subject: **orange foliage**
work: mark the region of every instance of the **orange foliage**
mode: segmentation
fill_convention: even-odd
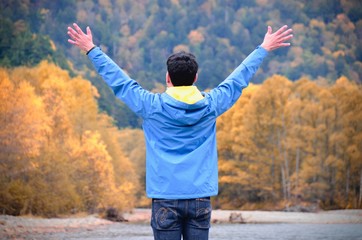
[[[281,76],[273,76],[259,86],[252,86],[252,91],[244,93],[232,109],[222,116],[217,123],[218,130],[217,134],[220,159],[220,186],[222,190],[217,202],[222,206],[241,208],[248,203],[263,202],[267,205],[269,201],[296,204],[301,201],[313,203],[320,200],[322,207],[348,207],[361,208],[361,194],[358,190],[360,186],[362,164],[361,160],[362,152],[362,90],[360,86],[353,83],[344,77],[337,80],[335,85],[329,86],[325,84],[320,85],[305,78],[293,83]]]
[[[194,45],[199,44],[203,42],[205,40],[203,35],[200,31],[196,30],[192,30],[188,35],[188,40],[189,38],[190,43]]]
[[[2,211],[8,214],[25,214],[29,213],[49,216],[86,210],[92,212],[111,207],[116,207],[120,209],[127,209],[132,207],[134,203],[134,195],[138,188],[138,179],[134,177],[134,167],[120,149],[117,137],[120,131],[113,126],[113,120],[99,113],[96,99],[99,95],[95,88],[87,81],[79,77],[71,78],[67,72],[52,64],[43,62],[34,68],[19,67],[13,70],[0,69],[0,168],[1,176],[0,180],[1,194],[0,204]]]

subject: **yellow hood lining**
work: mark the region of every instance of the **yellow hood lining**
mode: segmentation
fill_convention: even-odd
[[[204,98],[203,96],[196,86],[180,86],[176,87],[171,87],[167,88],[166,93],[172,97],[177,100],[188,104],[192,104],[203,99]]]

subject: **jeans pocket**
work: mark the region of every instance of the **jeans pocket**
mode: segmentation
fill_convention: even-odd
[[[209,198],[198,198],[200,199],[196,199],[196,214],[195,223],[198,227],[203,228],[210,228],[211,213],[212,211],[211,202]]]
[[[153,200],[152,205],[152,213],[151,226],[156,229],[159,230],[171,230],[177,228],[178,218],[175,208],[177,205],[177,200]]]

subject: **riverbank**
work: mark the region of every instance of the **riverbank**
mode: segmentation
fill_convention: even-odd
[[[314,213],[298,212],[289,212],[267,211],[236,211],[218,210],[214,210],[212,216],[213,222],[219,222],[223,223],[231,220],[233,215],[236,221],[239,215],[242,223],[297,223],[320,224],[348,224],[346,223],[361,224],[362,222],[362,210],[342,210],[326,211]]]
[[[0,239],[38,239],[36,238],[29,238],[29,236],[50,235],[53,233],[62,233],[66,234],[80,232],[89,232],[100,228],[105,229],[110,228],[118,223],[102,219],[95,215],[79,217],[57,218],[53,218],[47,219],[27,216],[23,217],[17,217],[5,215],[0,215]],[[263,211],[244,211],[222,210],[213,210],[212,215],[212,220],[213,224],[224,223],[230,223],[230,220],[236,223],[250,223],[254,224],[259,223],[291,223],[326,224],[362,224],[362,210],[345,210],[327,211],[315,213],[287,212]],[[150,209],[134,209],[132,212],[124,214],[124,218],[128,220],[128,224],[144,223],[148,225],[151,213]]]
[[[323,224],[330,224],[355,223],[362,224],[362,210],[343,210],[323,211],[315,213],[297,212],[266,211],[248,211],[226,210],[212,210],[212,223],[287,223],[300,223]],[[151,215],[151,209],[135,209],[131,212],[123,215],[129,222],[149,222]]]

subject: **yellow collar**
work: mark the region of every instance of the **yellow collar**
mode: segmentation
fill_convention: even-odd
[[[204,98],[200,91],[198,90],[196,86],[180,86],[176,87],[171,87],[167,88],[166,93],[172,97],[177,100],[188,104],[192,104]]]

